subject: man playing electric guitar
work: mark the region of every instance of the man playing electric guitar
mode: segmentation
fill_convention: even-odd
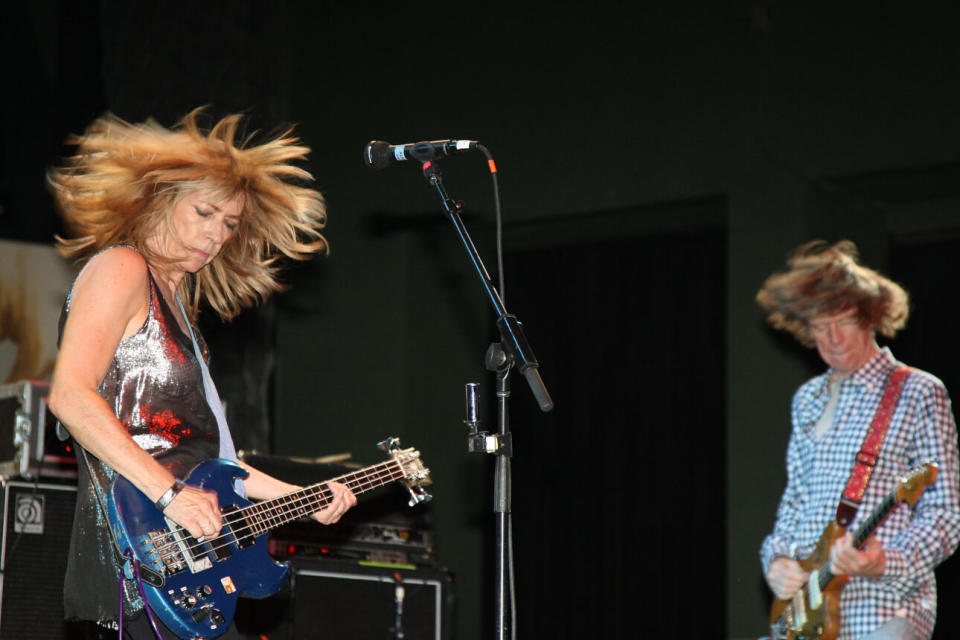
[[[906,324],[909,297],[899,285],[858,263],[854,244],[845,240],[834,245],[814,241],[799,248],[788,262],[788,270],[770,276],[756,296],[772,327],[788,331],[806,346],[815,347],[829,369],[801,386],[791,402],[792,431],[787,453],[787,481],[772,533],[763,541],[760,554],[766,580],[778,601],[790,600],[811,579],[800,563],[813,553],[822,534],[841,514],[848,531],[830,546],[822,568],[836,576],[851,576],[840,593],[837,630],[798,631],[773,627],[774,636],[790,639],[861,640],[931,638],[936,614],[935,567],[954,551],[960,539],[957,432],[947,391],[938,379],[924,371],[906,368],[875,342],[876,333],[891,337]],[[850,531],[878,507],[904,474],[930,461],[938,462],[939,473],[912,508],[900,505],[857,547]]]

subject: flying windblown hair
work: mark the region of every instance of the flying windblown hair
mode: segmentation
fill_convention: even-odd
[[[276,279],[281,256],[301,261],[329,247],[320,232],[327,215],[321,194],[300,184],[313,179],[307,171],[290,163],[305,158],[310,151],[288,130],[263,144],[251,145],[249,138],[236,141],[242,115],[236,114],[226,116],[207,132],[198,128],[197,119],[203,109],[195,109],[170,130],[151,120],[134,125],[108,113],[94,121],[83,134],[67,141],[78,148],[62,167],[51,168],[47,177],[59,209],[73,237],[56,239],[59,252],[82,265],[105,246],[132,245],[153,265],[170,260],[151,251],[146,242],[163,224],[172,232],[171,214],[178,199],[202,189],[226,199],[242,193],[244,203],[238,229],[211,263],[194,275],[188,273],[177,290],[193,318],[204,301],[225,321],[234,318],[242,309],[258,304],[284,286]]]
[[[846,240],[830,245],[820,239],[799,246],[787,261],[788,270],[769,276],[756,296],[757,303],[768,313],[767,322],[775,328],[788,331],[805,346],[815,346],[809,331],[809,322],[817,316],[837,314],[854,309],[861,324],[891,339],[905,325],[909,314],[909,300],[907,292],[898,284],[875,271],[859,264],[856,244]]]

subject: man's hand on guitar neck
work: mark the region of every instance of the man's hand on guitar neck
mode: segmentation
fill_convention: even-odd
[[[809,574],[801,569],[798,562],[791,558],[781,556],[776,558],[771,562],[766,575],[767,582],[776,598],[786,600],[790,598],[806,583]]]
[[[835,575],[861,576],[873,579],[882,578],[885,568],[885,553],[881,543],[872,535],[868,537],[861,551],[854,547],[852,534],[848,532],[842,536],[838,538],[831,549],[830,558],[831,563],[830,570]]]

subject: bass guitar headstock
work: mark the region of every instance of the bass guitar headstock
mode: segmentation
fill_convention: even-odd
[[[432,496],[424,488],[432,483],[429,470],[423,463],[420,452],[412,448],[401,449],[399,439],[395,437],[390,437],[378,443],[378,447],[388,453],[398,464],[403,473],[403,478],[399,480],[404,484],[410,494],[409,507],[431,500]]]

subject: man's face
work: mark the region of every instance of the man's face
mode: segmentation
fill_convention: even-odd
[[[809,322],[810,333],[815,341],[818,352],[824,362],[840,376],[845,376],[857,370],[877,353],[877,348],[872,329],[862,326],[855,309],[835,314],[817,316]]]

